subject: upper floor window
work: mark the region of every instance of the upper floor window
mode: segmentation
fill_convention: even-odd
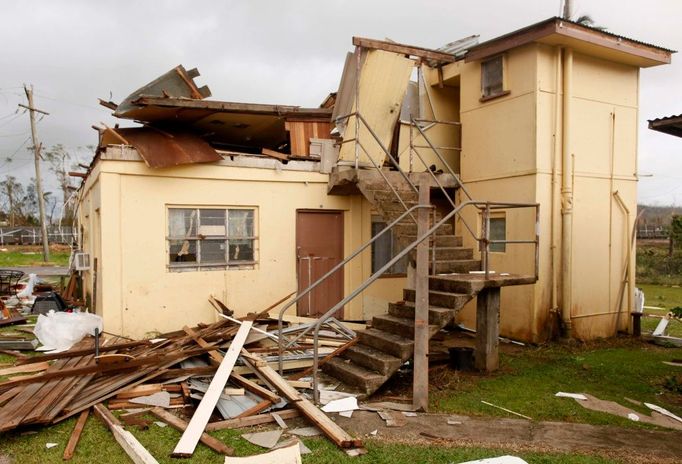
[[[223,268],[234,266],[255,265],[255,243],[257,238],[255,232],[255,209],[245,208],[168,208],[168,235],[167,239],[169,262],[169,267],[173,269],[190,269]]]
[[[481,98],[485,100],[486,99],[507,94],[504,87],[504,55],[500,55],[481,62]]]

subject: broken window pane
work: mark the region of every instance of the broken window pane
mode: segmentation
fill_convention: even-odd
[[[240,238],[254,237],[254,210],[240,209],[230,209],[228,216],[229,227],[228,234],[229,237]]]
[[[197,235],[196,231],[197,225],[196,215],[197,211],[194,209],[187,209],[173,208],[169,210],[169,236],[173,238],[192,237]]]
[[[222,264],[226,263],[226,245],[224,240],[202,240],[200,246],[200,254],[201,264]]]
[[[225,222],[226,212],[224,209],[199,209],[199,215],[200,221],[199,234],[203,236],[217,236],[224,237],[226,234],[226,220]]]
[[[254,261],[254,240],[251,239],[247,240],[229,240],[229,262],[242,261]]]
[[[169,253],[169,257],[170,263],[180,263],[197,262],[197,240],[170,240]]]

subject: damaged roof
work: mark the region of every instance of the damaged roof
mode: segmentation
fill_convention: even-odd
[[[147,131],[138,132],[145,141],[161,141],[159,134],[182,134],[180,145],[187,143],[188,137],[192,135],[204,142],[205,146],[246,152],[260,153],[262,149],[285,150],[290,142],[285,125],[286,120],[330,121],[333,108],[302,108],[297,106],[242,103],[208,100],[203,99],[211,95],[207,86],[199,88],[193,79],[200,74],[195,68],[187,72],[183,66],[178,66],[132,93],[118,105],[108,102],[101,102],[105,106],[114,109],[114,117],[142,122],[145,126],[159,129],[158,133]],[[199,144],[192,142],[192,147],[185,150],[175,151],[174,160],[183,162],[168,165],[213,161],[204,150],[198,150]],[[143,157],[150,167],[161,160],[151,161],[149,152]],[[173,145],[167,140],[162,141],[167,146]],[[191,152],[197,156],[187,156]]]
[[[678,137],[682,137],[682,114],[678,114],[680,115],[676,115],[649,120],[649,129],[669,134]]]
[[[466,56],[466,61],[472,61],[484,59],[531,42],[537,42],[570,47],[577,51],[611,60],[641,67],[647,67],[670,63],[673,50],[650,44],[558,17],[554,17],[487,41],[470,48]]]

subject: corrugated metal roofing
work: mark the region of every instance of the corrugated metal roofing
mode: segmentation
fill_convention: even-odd
[[[679,137],[682,137],[682,114],[678,114],[680,115],[676,115],[649,120],[649,129],[654,130]]]

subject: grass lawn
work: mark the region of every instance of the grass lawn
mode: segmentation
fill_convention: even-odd
[[[473,448],[453,448],[433,446],[418,446],[406,444],[386,444],[372,440],[367,441],[368,454],[360,458],[348,457],[327,440],[322,438],[310,438],[302,440],[313,453],[303,456],[303,463],[335,464],[364,462],[385,464],[452,463],[510,454],[510,452],[493,449]],[[14,434],[0,437],[0,459],[3,454],[10,457],[17,464],[61,463],[63,452],[76,419],[71,419],[52,427],[39,429],[37,434],[23,436]],[[105,462],[109,464],[129,464],[129,460],[108,430],[95,417],[89,417],[72,463]],[[180,437],[180,433],[170,427],[161,428],[153,423],[147,431],[140,431],[132,427],[128,428],[160,463],[178,463],[177,459],[168,457]],[[561,464],[603,464],[618,463],[619,461],[592,456],[570,454],[536,453],[520,452],[515,454],[534,464],[554,463]],[[266,451],[238,437],[246,431],[228,430],[211,433],[235,449],[238,456],[243,456],[261,453]],[[224,459],[200,443],[191,459],[181,461],[191,463],[223,463]],[[45,443],[58,443],[54,448],[46,449]]]
[[[502,355],[500,371],[492,375],[462,374],[444,367],[431,375],[438,392],[432,388],[431,401],[434,410],[468,415],[510,417],[514,416],[481,403],[481,399],[539,420],[562,421],[613,425],[637,428],[650,426],[613,415],[585,409],[572,399],[554,397],[556,392],[588,393],[604,400],[612,400],[649,415],[647,408],[630,404],[625,398],[657,404],[682,416],[682,394],[668,389],[677,384],[682,368],[666,365],[661,362],[682,358],[682,350],[661,347],[626,338],[575,346],[557,344],[547,347],[529,347]]]
[[[40,266],[67,266],[71,250],[68,246],[60,245],[54,245],[50,246],[50,260],[47,264],[42,261],[42,248],[39,246],[15,246],[10,245],[3,247],[8,251],[0,251],[0,267]]]

